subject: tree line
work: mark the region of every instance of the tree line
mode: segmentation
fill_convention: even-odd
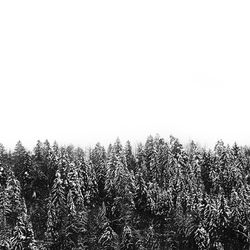
[[[118,139],[106,149],[99,143],[87,150],[72,146],[60,146],[56,143],[50,144],[48,140],[44,142],[38,141],[33,150],[28,152],[19,140],[13,152],[8,152],[1,143],[0,146],[0,249],[11,250],[24,249],[77,250],[81,249],[98,250],[143,250],[147,249],[164,250],[217,250],[250,249],[250,148],[236,145],[230,146],[218,141],[213,149],[205,149],[192,142],[184,147],[173,135],[167,140],[158,136],[149,136],[144,144],[140,143],[133,149],[129,141],[124,145]]]

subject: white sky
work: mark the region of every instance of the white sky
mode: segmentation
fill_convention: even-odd
[[[114,141],[118,135],[123,142],[128,139],[133,142],[144,141],[148,135],[157,133],[167,138],[171,133],[183,142],[187,142],[191,139],[210,146],[220,139],[228,143],[250,144],[250,23],[250,1],[200,1],[138,1],[134,0],[118,1],[61,1],[0,1],[0,142],[9,147],[13,148],[19,138],[26,147],[33,147],[38,139],[44,141],[47,137],[52,143],[55,139],[60,143],[71,143],[75,145],[88,146],[99,141],[104,144]]]

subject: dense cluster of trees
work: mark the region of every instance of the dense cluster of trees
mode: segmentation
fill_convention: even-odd
[[[223,249],[227,250],[240,249],[250,249],[250,149],[246,147],[229,146],[220,141],[215,146],[213,150],[208,150],[198,147],[193,141],[184,148],[174,136],[168,142],[162,138],[149,136],[145,144],[139,144],[133,149],[128,141],[124,147],[118,139],[106,149],[98,143],[94,148],[87,150],[70,146],[59,147],[55,142],[52,146],[47,140],[43,143],[38,141],[32,152],[27,151],[19,141],[13,152],[7,152],[1,144],[0,147],[0,249],[49,249],[53,250],[68,249],[110,250],[177,249],[181,250],[196,249]]]

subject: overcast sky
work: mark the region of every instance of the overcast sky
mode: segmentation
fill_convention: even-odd
[[[82,146],[92,145],[99,141],[104,145],[114,141],[118,135],[123,142],[128,139],[133,142],[144,141],[148,135],[157,133],[166,138],[171,134],[177,137],[184,143],[192,139],[204,145],[213,146],[218,139],[222,139],[227,143],[250,144],[250,6],[250,1],[199,1],[138,1],[134,0],[118,1],[61,1],[0,1],[0,142],[12,149],[19,138],[26,147],[33,147],[38,139],[43,141],[47,138],[52,142],[56,139],[60,144],[71,143]]]

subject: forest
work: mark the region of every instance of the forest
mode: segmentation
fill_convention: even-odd
[[[250,148],[246,146],[226,145],[223,141],[219,141],[210,149],[201,147],[193,141],[184,146],[173,136],[166,140],[158,135],[148,137],[145,143],[139,143],[133,147],[128,140],[123,146],[119,139],[105,148],[99,142],[93,147],[84,150],[73,146],[61,146],[55,143],[37,141],[32,150],[27,150],[19,141],[11,152],[0,143],[0,250],[33,250],[37,249],[62,250],[137,250],[153,249],[158,250],[237,250],[250,249]]]

